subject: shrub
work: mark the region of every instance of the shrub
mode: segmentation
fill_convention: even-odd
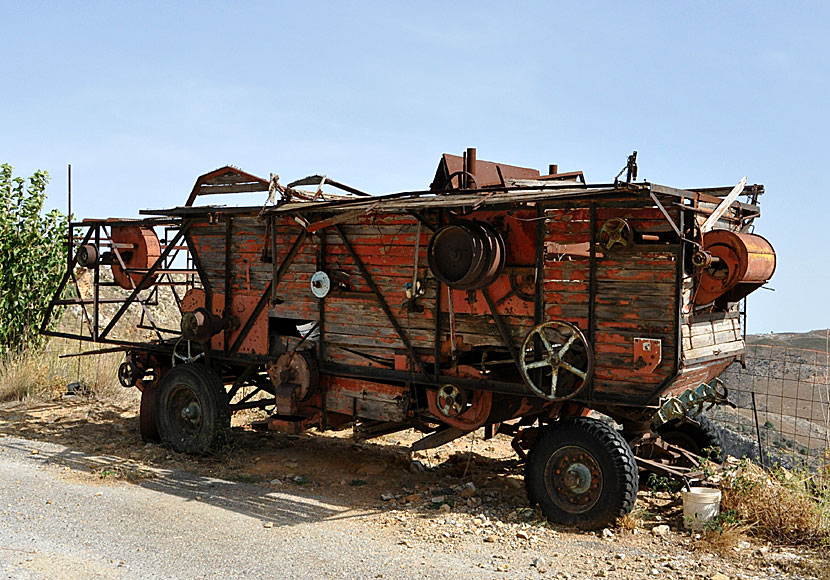
[[[0,355],[42,344],[42,338],[38,333],[47,306],[59,284],[66,266],[66,252],[64,242],[68,219],[56,209],[42,216],[46,195],[45,191],[49,178],[46,171],[37,171],[28,179],[13,176],[11,166],[3,163],[0,167],[0,275]]]
[[[815,473],[807,471],[791,471],[781,468],[766,472],[751,462],[745,460],[727,469],[721,482],[723,494],[721,509],[731,517],[733,521],[745,524],[750,533],[776,541],[794,545],[822,545],[830,541],[830,474],[825,468]]]

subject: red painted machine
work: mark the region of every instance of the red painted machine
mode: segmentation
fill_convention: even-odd
[[[165,442],[178,451],[205,454],[225,442],[233,412],[256,407],[271,412],[266,427],[289,432],[352,426],[362,438],[413,428],[426,434],[412,449],[432,448],[483,427],[488,438],[497,433],[513,434],[516,451],[527,458],[526,483],[529,496],[552,521],[584,527],[603,526],[634,507],[639,468],[677,463],[677,445],[699,453],[701,426],[686,416],[690,407],[724,398],[713,379],[744,353],[740,301],[772,276],[776,257],[768,241],[751,232],[763,186],[680,189],[636,181],[636,154],[629,158],[627,180],[588,185],[581,172],[540,174],[537,170],[477,160],[472,148],[463,156],[443,155],[430,190],[373,196],[318,175],[285,186],[227,166],[199,177],[185,206],[145,212],[142,220],[88,220],[72,224],[70,268],[52,305],[80,304],[87,328],[78,334],[51,331],[48,315],[43,333],[105,344],[126,351],[120,381],[140,389],[142,437]],[[196,206],[200,195],[267,192],[270,201],[255,207]],[[152,316],[161,288],[170,289],[181,312],[181,329],[163,328]],[[140,342],[117,334],[131,308],[156,338]],[[92,271],[92,292],[64,299],[64,290],[82,266]]]

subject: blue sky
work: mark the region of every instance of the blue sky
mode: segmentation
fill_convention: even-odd
[[[280,173],[283,182],[320,172],[374,193],[427,187],[442,152],[460,153],[466,146],[477,146],[479,158],[541,168],[556,162],[562,171],[582,169],[590,182],[611,180],[633,149],[639,150],[640,178],[680,187],[732,185],[743,176],[768,187],[757,231],[772,241],[780,262],[771,285],[776,291],[759,290],[750,297],[749,331],[800,331],[830,326],[825,302],[829,281],[825,179],[828,170],[830,9],[826,3],[722,2],[417,2],[174,2],[0,2],[0,47],[2,111],[0,161],[13,164],[21,176],[41,167],[51,172],[50,203],[65,208],[66,163],[73,163],[74,213],[84,217],[135,216],[140,208],[181,205],[198,175],[229,163],[256,174]]]

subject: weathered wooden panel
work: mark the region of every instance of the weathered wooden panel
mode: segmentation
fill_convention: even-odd
[[[688,388],[693,388],[704,382],[708,382],[722,373],[735,359],[731,356],[725,359],[719,359],[706,361],[693,365],[685,367],[678,378],[669,387],[664,394],[665,396],[678,395]]]
[[[405,420],[409,399],[407,390],[403,388],[384,384],[349,378],[324,375],[321,379],[321,383],[326,393],[326,411],[358,416],[362,418],[384,421],[393,421],[397,422]]]

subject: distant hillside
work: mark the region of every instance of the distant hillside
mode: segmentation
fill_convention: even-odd
[[[788,332],[747,335],[746,339],[748,344],[779,346],[790,348],[798,348],[818,350],[824,351],[827,347],[828,328],[801,333],[788,333]]]

